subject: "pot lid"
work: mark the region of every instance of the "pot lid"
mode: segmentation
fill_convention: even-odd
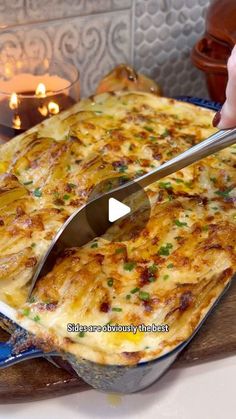
[[[215,0],[209,8],[207,16],[206,29],[209,34],[220,41],[226,42],[232,45],[236,44],[236,0]]]

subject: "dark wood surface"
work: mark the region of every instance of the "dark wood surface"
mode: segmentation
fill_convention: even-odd
[[[0,371],[0,403],[9,403],[30,401],[44,399],[87,390],[92,388],[82,380],[62,369],[56,367],[43,359],[37,359],[26,361],[16,365]],[[235,280],[231,287],[189,345],[181,354],[175,363],[171,368],[181,367],[185,367],[194,363],[208,361],[236,353],[236,282]],[[6,333],[0,330],[0,339],[5,341],[8,337]]]

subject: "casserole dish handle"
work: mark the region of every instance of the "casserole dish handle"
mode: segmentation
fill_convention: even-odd
[[[13,365],[21,361],[30,359],[43,356],[45,357],[45,355],[42,350],[31,346],[31,347],[17,353],[16,352],[10,338],[10,340],[6,342],[0,342],[0,369],[9,366]],[[22,344],[26,342],[26,338],[20,343]],[[47,354],[50,355],[52,354]]]

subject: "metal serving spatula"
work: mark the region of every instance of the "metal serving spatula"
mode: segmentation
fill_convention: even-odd
[[[170,160],[154,170],[132,181],[128,182],[93,199],[86,204],[75,211],[68,219],[60,229],[54,238],[47,252],[38,265],[32,280],[32,283],[29,295],[30,295],[36,283],[37,279],[47,274],[52,268],[59,253],[66,248],[77,247],[83,245],[96,237],[105,233],[110,224],[107,214],[107,210],[108,202],[111,197],[121,201],[133,193],[137,191],[137,186],[143,188],[173,173],[229,146],[236,143],[236,128],[229,130],[225,130],[219,131],[200,143],[194,146]],[[93,224],[97,224],[96,232],[92,229],[87,217],[88,211],[93,217]]]

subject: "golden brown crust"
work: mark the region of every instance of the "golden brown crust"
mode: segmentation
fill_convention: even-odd
[[[19,322],[39,338],[64,351],[102,363],[134,364],[163,354],[188,338],[224,288],[235,270],[236,259],[235,192],[235,148],[231,147],[166,178],[146,189],[152,205],[150,221],[140,235],[133,235],[129,241],[119,242],[122,231],[131,229],[127,221],[113,228],[110,234],[116,235],[117,242],[107,242],[103,237],[78,249],[73,249],[65,253],[52,272],[38,282],[32,303],[24,306]],[[106,178],[117,176],[132,178],[151,170],[215,131],[211,126],[212,112],[171,100],[143,93],[102,94],[83,101],[71,109],[12,141],[1,149],[2,166],[7,174],[0,181],[3,203],[0,224],[3,239],[0,243],[4,260],[0,261],[1,299],[16,305],[15,293],[24,300],[35,264],[43,255],[57,229],[76,207],[82,205],[95,185]],[[169,332],[87,332],[83,334],[67,332],[67,323],[103,326],[107,324],[132,325],[168,325]]]

